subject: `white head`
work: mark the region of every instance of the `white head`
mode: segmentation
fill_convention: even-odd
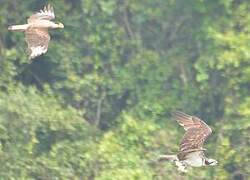
[[[205,165],[210,166],[214,166],[218,164],[218,163],[219,162],[214,159],[206,159],[205,161]]]
[[[64,28],[64,25],[61,23],[55,24],[57,23],[52,22],[50,26],[50,27],[54,29],[59,28]]]
[[[58,28],[64,28],[64,25],[62,23],[58,23]]]

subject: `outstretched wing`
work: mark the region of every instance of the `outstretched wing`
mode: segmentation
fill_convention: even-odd
[[[173,113],[173,115],[176,119],[178,123],[182,126],[183,126],[186,131],[186,132],[184,135],[180,144],[180,151],[187,151],[195,149],[202,149],[203,144],[206,139],[212,132],[211,128],[203,121],[197,117],[188,115],[182,112],[176,111],[178,112]]]
[[[28,19],[28,23],[31,23],[38,20],[50,20],[55,19],[55,16],[53,7],[50,5],[46,5],[48,6],[45,6],[43,10],[41,10],[38,12],[37,12],[29,17]]]
[[[36,57],[47,52],[48,47],[50,39],[50,37],[47,29],[37,28],[31,28],[25,31],[26,38],[26,41],[28,45],[28,50],[30,60],[31,59]]]

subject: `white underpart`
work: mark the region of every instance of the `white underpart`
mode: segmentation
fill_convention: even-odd
[[[180,171],[186,173],[187,171],[186,167],[183,163],[179,161],[175,161],[176,166],[178,167],[178,171]]]
[[[204,166],[204,162],[202,158],[201,158],[199,154],[201,153],[198,151],[197,152],[189,153],[186,158],[187,158],[187,159],[183,161],[185,163],[191,166],[195,167],[199,167]]]
[[[34,58],[34,57],[38,56],[47,52],[47,48],[44,46],[38,46],[36,47],[32,47],[30,48],[31,50],[30,58]]]

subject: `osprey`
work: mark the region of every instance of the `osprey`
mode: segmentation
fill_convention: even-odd
[[[186,167],[187,169],[187,166],[197,167],[208,166],[213,166],[217,164],[218,163],[216,160],[205,157],[204,151],[206,151],[207,150],[202,147],[204,142],[206,139],[212,132],[211,128],[203,121],[197,117],[188,115],[182,112],[178,111],[174,113],[173,114],[173,115],[178,123],[182,126],[183,126],[186,132],[185,133],[180,144],[180,146],[179,151],[177,155],[161,155],[158,160],[168,160],[174,162],[178,168],[178,170],[183,172],[187,172]]]
[[[25,33],[26,38],[25,38],[28,45],[28,51],[30,60],[31,59],[36,57],[47,52],[50,39],[50,36],[47,29],[64,28],[64,26],[61,22],[57,24],[50,20],[55,19],[55,16],[54,11],[52,6],[48,5],[47,8],[45,5],[44,9],[30,16],[27,21],[27,23],[28,24],[8,26],[8,30],[13,31],[24,31]]]

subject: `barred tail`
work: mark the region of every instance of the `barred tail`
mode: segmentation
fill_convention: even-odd
[[[25,25],[13,25],[8,27],[8,30],[13,31],[25,31],[28,27],[30,25],[26,24],[23,24]]]

